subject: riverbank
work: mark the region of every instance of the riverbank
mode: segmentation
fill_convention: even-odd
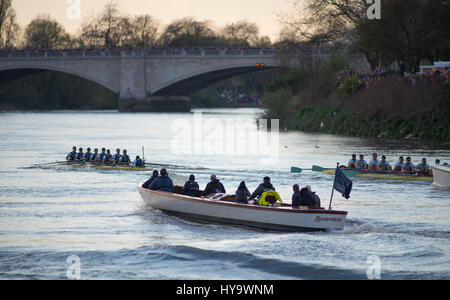
[[[450,124],[448,116],[450,112],[450,82],[415,81],[413,85],[408,79],[394,74],[372,82],[370,88],[359,88],[358,78],[351,78],[338,87],[338,80],[331,71],[320,75],[316,83],[302,75],[297,75],[299,80],[292,80],[295,75],[286,75],[284,79],[279,79],[270,86],[263,96],[263,105],[267,110],[264,117],[280,119],[280,126],[285,129],[360,137],[416,140],[440,143],[450,143]]]

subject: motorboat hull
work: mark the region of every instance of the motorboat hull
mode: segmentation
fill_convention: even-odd
[[[145,189],[139,186],[138,188],[142,198],[146,205],[164,212],[168,214],[205,222],[219,223],[257,228],[265,230],[286,231],[305,231],[328,230],[340,230],[344,228],[347,212],[319,209],[293,209],[287,206],[279,207],[263,207],[258,205],[242,204],[226,201],[211,200],[207,198],[199,198]]]

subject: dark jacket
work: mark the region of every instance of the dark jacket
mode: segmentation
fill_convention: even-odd
[[[216,193],[226,193],[225,189],[223,185],[218,179],[211,181],[207,184],[203,193],[203,196],[205,196]]]
[[[174,191],[174,186],[172,180],[167,176],[159,176],[150,184],[149,189],[154,190],[169,192],[173,193]]]
[[[256,190],[252,193],[251,198],[252,199],[259,197],[266,191],[272,190],[275,191],[275,189],[271,183],[261,183]]]
[[[245,185],[245,183],[241,182],[241,183],[237,190],[236,191],[236,199],[237,203],[243,203],[247,204],[248,202],[247,197],[250,197],[251,195],[249,191]]]
[[[312,192],[314,201],[314,207],[320,208],[321,206],[321,201],[319,196],[314,192]]]
[[[144,183],[143,182],[142,188],[144,188],[148,189],[151,184],[158,176],[153,176],[149,179]]]
[[[304,206],[313,207],[314,205],[314,199],[313,194],[306,188],[304,188],[300,190],[299,201],[299,206]]]
[[[182,194],[185,195],[197,197],[200,196],[199,193],[199,186],[197,182],[189,180],[189,181],[186,182],[182,190]]]
[[[296,191],[292,196],[292,207],[299,207],[300,205],[300,191]]]

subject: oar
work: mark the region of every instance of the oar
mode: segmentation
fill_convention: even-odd
[[[55,162],[43,163],[39,163],[33,165],[44,165],[57,164],[70,163],[67,161],[57,161]]]
[[[296,167],[291,167],[291,173],[300,173],[305,170],[313,170],[311,169],[307,169]]]

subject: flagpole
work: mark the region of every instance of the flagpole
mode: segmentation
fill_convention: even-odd
[[[329,210],[331,210],[331,206],[332,200],[334,193],[334,181],[333,183],[332,192],[331,194],[329,206]],[[337,169],[339,166],[339,161],[337,164]],[[336,174],[335,175],[336,177]]]

